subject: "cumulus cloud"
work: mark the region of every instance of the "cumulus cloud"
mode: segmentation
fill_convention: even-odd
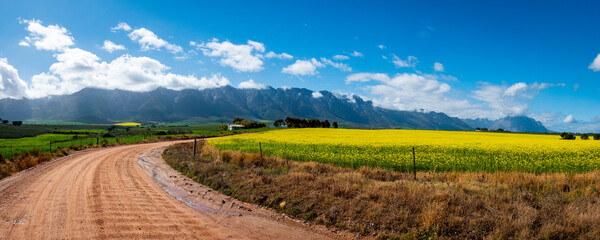
[[[509,86],[491,84],[487,83],[481,83],[478,90],[472,91],[472,97],[477,100],[484,102],[491,108],[496,111],[496,117],[509,116],[525,115],[529,106],[523,101],[531,100],[538,94],[540,90],[553,86],[553,84],[544,83],[538,84],[539,83],[527,84],[523,82],[519,82]]]
[[[407,60],[403,60],[398,57],[398,56],[394,54],[392,57],[393,59],[392,61],[394,65],[398,68],[409,67],[415,67],[418,62],[417,58],[413,56],[408,56]]]
[[[387,47],[381,44],[377,46],[379,47],[378,48],[382,50],[386,48]]]
[[[293,59],[293,56],[289,54],[285,53],[283,53],[277,54],[272,51],[269,51],[268,53],[264,55],[264,58],[271,59],[269,58],[286,59]]]
[[[27,24],[26,30],[29,32],[29,36],[25,37],[25,39],[20,42],[19,41],[19,45],[28,47],[31,45],[35,46],[39,50],[62,51],[70,46],[74,45],[74,40],[70,33],[67,30],[67,29],[58,25],[52,25],[44,26],[40,20],[32,19],[30,20],[21,20],[20,23],[23,24]]]
[[[217,39],[213,39],[212,41],[198,45],[199,48],[205,56],[221,58],[219,61],[222,66],[227,66],[241,72],[255,72],[263,70],[263,62],[260,58],[265,50],[265,46],[261,43],[249,40],[248,39],[247,44],[234,44],[228,41],[219,42]]]
[[[595,72],[600,71],[600,54],[598,54],[594,60],[588,67],[588,69],[590,69],[594,71]]]
[[[364,55],[362,53],[355,51],[353,51],[350,55],[354,57],[363,57]]]
[[[16,98],[16,99],[24,97],[26,94],[27,84],[20,78],[17,70],[13,66],[9,64],[7,58],[0,58],[0,98]]]
[[[228,79],[217,74],[210,77],[204,77],[198,78],[192,75],[180,75],[167,72],[170,68],[164,65],[157,60],[146,57],[134,57],[127,54],[121,56],[110,62],[101,61],[95,54],[78,48],[72,48],[55,55],[57,62],[50,66],[49,72],[39,74],[32,77],[31,86],[28,90],[28,95],[33,98],[44,97],[50,95],[70,94],[87,87],[110,89],[120,89],[134,91],[150,91],[159,87],[163,87],[174,90],[189,89],[204,89],[225,86],[230,83]]]
[[[121,50],[126,50],[125,46],[116,44],[111,41],[107,40],[105,40],[103,45],[102,48],[103,49],[110,53]]]
[[[566,123],[577,123],[577,122],[572,115],[569,115],[561,122]]]
[[[435,62],[434,65],[434,71],[439,72],[443,72],[445,71],[444,67],[441,63],[437,62]]]
[[[249,81],[241,82],[238,86],[238,88],[243,89],[266,89],[267,87],[267,85],[265,84],[257,83],[252,79],[247,80]]]
[[[337,55],[333,56],[334,61],[335,60],[340,60],[338,61],[344,60],[348,60],[349,58],[348,56],[342,55]]]
[[[322,93],[318,92],[312,92],[312,98],[319,98],[323,97]]]
[[[321,58],[321,62],[326,65],[328,65],[346,72],[351,72],[352,70],[352,68],[347,65],[348,64],[334,62],[326,58]]]
[[[128,32],[132,30],[132,29],[128,24],[124,22],[122,22],[118,23],[116,27],[111,28],[111,31],[115,32],[119,30],[122,30]]]
[[[325,65],[314,58],[310,59],[312,60],[296,60],[296,62],[282,69],[282,73],[285,73],[295,75],[308,75],[312,76],[318,74],[317,68],[321,68],[325,67]]]
[[[355,73],[357,74],[353,74],[346,77],[346,83],[349,84],[352,82],[367,82],[373,80],[381,82],[389,81],[390,79],[388,75],[383,73]]]
[[[162,48],[166,49],[172,53],[179,53],[183,52],[183,48],[177,45],[172,44],[160,38],[155,34],[151,31],[147,29],[142,27],[143,28],[138,28],[130,32],[128,36],[131,40],[136,42],[141,45],[142,51],[155,50],[159,50]]]
[[[399,110],[406,110],[425,109],[429,111],[439,111],[458,116],[470,116],[476,113],[468,112],[476,108],[469,101],[453,98],[448,95],[451,90],[450,86],[426,75],[422,75],[411,73],[402,73],[391,77],[384,73],[356,73],[346,77],[346,83],[349,84],[355,82],[370,83],[374,81],[375,85],[370,84],[364,88],[371,94],[375,96],[371,99],[374,105],[385,108]]]

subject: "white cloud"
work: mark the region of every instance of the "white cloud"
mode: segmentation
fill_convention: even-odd
[[[111,41],[107,40],[105,40],[103,45],[102,48],[103,49],[110,53],[121,50],[126,50],[125,46],[116,44]]]
[[[337,63],[330,60],[326,58],[321,58],[321,62],[326,65],[329,65],[346,72],[351,72],[352,70],[353,69],[346,64],[342,63]]]
[[[383,73],[355,73],[357,74],[348,75],[346,79],[346,83],[348,84],[352,82],[367,82],[373,80],[381,82],[389,81],[390,79],[388,75]]]
[[[312,92],[312,97],[315,98],[319,98],[323,97],[322,93],[318,92]]]
[[[363,57],[364,55],[362,53],[355,51],[353,51],[350,55],[354,57]]]
[[[348,56],[342,55],[336,55],[332,57],[334,58],[332,59],[337,60],[341,60],[339,61],[344,60],[348,60],[349,58]]]
[[[595,72],[600,71],[600,54],[598,54],[592,63],[589,65],[588,69],[590,69],[594,71]]]
[[[572,115],[569,115],[561,122],[566,123],[577,123],[577,122]]]
[[[267,85],[254,82],[254,80],[252,79],[247,80],[249,81],[241,82],[238,86],[238,88],[243,89],[265,89],[268,87]]]
[[[285,73],[295,75],[310,75],[312,76],[318,74],[317,68],[321,68],[326,66],[325,65],[314,58],[310,59],[312,60],[296,60],[296,62],[282,69],[282,73]]]
[[[128,32],[132,30],[132,29],[128,24],[124,22],[122,22],[118,23],[116,27],[111,28],[111,31],[116,32],[118,30],[122,30]]]
[[[293,56],[289,54],[285,53],[277,54],[272,51],[271,51],[264,55],[264,57],[268,59],[272,58],[283,59],[293,59]]]
[[[379,47],[378,48],[382,50],[386,48],[387,47],[381,44],[377,46]]]
[[[155,34],[151,31],[145,28],[137,28],[129,33],[128,36],[131,40],[136,42],[141,45],[142,51],[155,50],[159,50],[163,47],[172,53],[179,53],[183,52],[183,48],[177,45],[169,43],[166,41],[160,38]]]
[[[392,63],[398,68],[409,67],[415,67],[418,62],[416,57],[412,56],[408,56],[407,60],[403,60],[394,54],[392,57],[393,57]]]
[[[68,32],[66,28],[56,25],[43,26],[41,21],[33,19],[29,20],[21,20],[20,23],[23,24],[27,24],[26,30],[29,31],[29,36],[25,37],[24,41],[19,42],[19,45],[24,46],[28,46],[33,45],[39,50],[62,51],[68,47],[74,45],[74,40],[70,33]]]
[[[519,82],[509,86],[489,84],[490,83],[481,83],[478,90],[472,91],[472,97],[487,104],[492,109],[496,111],[492,118],[497,118],[507,116],[511,116],[526,115],[529,105],[524,102],[533,99],[538,94],[540,90],[553,86],[553,84],[544,83],[538,84],[539,83],[527,84],[523,82]]]
[[[189,44],[191,46],[195,46],[198,44],[194,41],[190,41]]]
[[[434,65],[434,71],[439,72],[443,72],[445,71],[444,67],[441,63],[437,62],[435,62]]]
[[[7,58],[0,58],[0,98],[23,98],[26,94],[27,84],[20,78],[17,70],[13,66],[9,64]]]
[[[222,66],[228,66],[240,72],[256,72],[262,70],[263,61],[260,58],[265,50],[264,44],[248,40],[246,44],[241,44],[237,45],[227,41],[220,42],[216,39],[214,39],[207,43],[199,44],[198,46],[202,51],[205,56],[216,57],[222,58],[219,61]]]
[[[364,87],[370,94],[375,96],[371,99],[374,105],[385,108],[399,110],[406,110],[425,109],[428,111],[438,111],[461,117],[476,115],[473,109],[477,108],[468,101],[456,99],[448,96],[451,88],[448,84],[440,82],[430,76],[410,73],[403,73],[390,77],[384,73],[358,73],[347,76],[346,83],[359,82],[368,83],[373,81],[377,84]]]
[[[91,87],[107,89],[120,89],[134,91],[150,91],[160,87],[176,90],[187,89],[204,89],[225,86],[230,83],[228,79],[217,74],[210,77],[204,77],[198,78],[192,75],[180,75],[167,72],[170,68],[164,65],[157,60],[146,57],[133,57],[127,54],[121,56],[110,62],[104,62],[94,54],[78,48],[66,49],[63,53],[54,55],[58,61],[50,66],[49,72],[33,76],[31,86],[28,90],[28,96],[36,98],[51,95],[70,94],[87,87]]]

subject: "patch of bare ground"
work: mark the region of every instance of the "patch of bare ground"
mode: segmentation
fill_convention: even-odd
[[[576,174],[559,173],[547,174],[536,174],[513,172],[419,172],[415,181],[412,174],[372,168],[353,169],[312,162],[296,162],[274,157],[264,157],[262,161],[260,155],[230,151],[221,151],[203,143],[194,160],[191,142],[172,146],[162,155],[168,164],[191,178],[212,188],[242,201],[259,204],[298,219],[352,231],[363,236],[372,236],[382,239],[432,239],[593,239],[600,235],[600,172]]]

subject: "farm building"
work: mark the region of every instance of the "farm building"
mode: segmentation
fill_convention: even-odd
[[[228,130],[235,130],[244,129],[244,125],[236,124],[228,124]]]

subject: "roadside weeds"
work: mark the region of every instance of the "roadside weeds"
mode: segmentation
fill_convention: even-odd
[[[192,143],[177,144],[167,149],[163,155],[166,162],[174,168],[196,181],[242,201],[261,205],[305,221],[351,231],[363,236],[372,236],[382,239],[431,239],[498,238],[502,239],[519,238],[537,239],[592,238],[600,234],[600,172],[573,174],[562,173],[536,174],[513,172],[419,172],[415,181],[411,173],[396,172],[389,170],[365,167],[354,169],[313,162],[299,162],[273,157],[227,150],[223,152],[201,141],[194,160]]]

